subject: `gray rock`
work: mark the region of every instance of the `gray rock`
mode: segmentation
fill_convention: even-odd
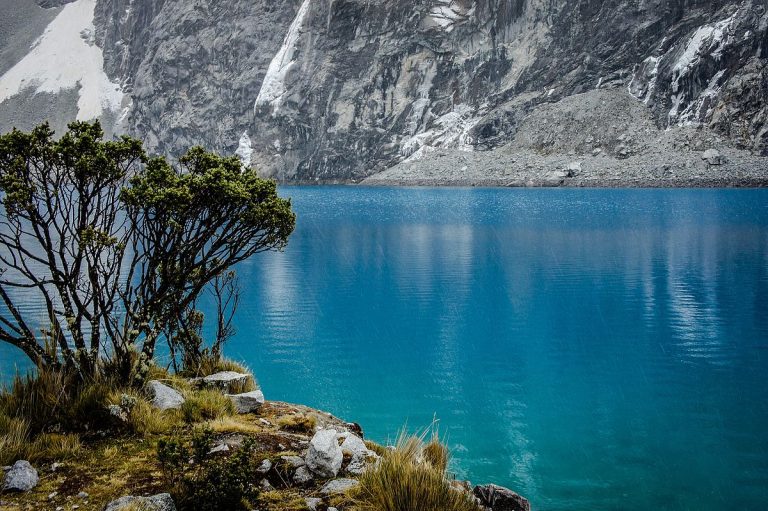
[[[473,494],[479,501],[481,505],[488,507],[492,511],[530,511],[530,505],[527,499],[508,489],[497,485],[489,484],[491,485],[477,486],[473,489]]]
[[[274,490],[274,488],[269,481],[265,478],[260,481],[259,485],[261,489],[261,490],[265,492]]]
[[[322,499],[315,497],[307,497],[306,496],[305,501],[307,508],[311,511],[317,511],[317,507],[322,503]]]
[[[347,473],[358,476],[363,473],[368,463],[368,459],[375,459],[379,457],[374,452],[369,450],[362,439],[351,433],[347,433],[345,438],[340,447],[343,453],[350,453],[351,459],[346,468]]]
[[[233,395],[229,394],[227,395],[232,401],[238,414],[244,414],[257,412],[261,408],[265,401],[263,393],[260,389],[246,393]]]
[[[281,456],[282,460],[293,468],[297,468],[306,465],[306,463],[304,459],[298,456],[290,455],[285,456]]]
[[[337,431],[332,429],[317,431],[311,440],[305,460],[307,465],[311,471],[321,477],[326,478],[336,477],[341,467],[343,460],[343,454],[337,439]]]
[[[323,495],[330,495],[334,494],[343,493],[359,485],[359,481],[353,479],[343,478],[335,479],[328,482],[321,488],[320,493]]]
[[[702,155],[702,159],[708,162],[708,164],[714,166],[721,165],[725,162],[720,152],[714,149],[707,149]]]
[[[153,406],[161,410],[177,409],[181,407],[185,400],[182,394],[176,390],[158,381],[154,380],[147,383],[147,389],[152,401]]]
[[[27,461],[22,460],[18,460],[14,464],[5,474],[3,489],[4,491],[19,492],[24,492],[32,490],[39,483],[39,477],[35,468]]]
[[[141,511],[176,511],[176,507],[171,496],[167,492],[149,497],[125,496],[109,503],[103,511],[121,511],[131,509],[141,509]]]
[[[299,466],[296,470],[292,478],[294,484],[301,485],[305,485],[313,480],[313,476],[309,469],[305,466]]]
[[[241,373],[233,371],[223,371],[205,377],[192,379],[191,382],[205,388],[213,388],[226,393],[231,393],[238,386],[244,385],[252,376],[249,374]]]
[[[266,459],[262,461],[262,463],[256,468],[256,472],[263,475],[269,472],[271,469],[273,465],[271,461],[268,459]]]

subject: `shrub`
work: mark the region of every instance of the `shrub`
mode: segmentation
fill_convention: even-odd
[[[213,433],[207,428],[195,432],[189,445],[176,438],[160,441],[158,445],[158,457],[165,479],[173,488],[172,494],[180,511],[194,511],[238,510],[250,509],[258,494],[258,490],[255,485],[257,478],[253,441],[249,439],[229,457],[219,458],[209,455],[213,442]],[[191,465],[190,458],[194,461]]]
[[[349,493],[356,509],[360,511],[469,511],[480,511],[470,495],[453,489],[446,476],[445,468],[448,460],[448,451],[435,437],[425,446],[423,436],[401,436],[395,449],[386,451],[378,463],[364,472],[360,478],[360,485]]]

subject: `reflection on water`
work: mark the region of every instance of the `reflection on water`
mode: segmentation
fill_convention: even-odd
[[[495,482],[516,488],[532,500],[536,509],[759,509],[768,499],[768,390],[764,379],[768,364],[768,193],[760,190],[472,190],[325,188],[284,188],[299,214],[298,227],[285,253],[262,255],[238,268],[244,288],[236,335],[227,352],[250,363],[270,398],[307,403],[361,423],[369,436],[381,441],[394,437],[406,422],[412,429],[430,424],[435,414],[455,453],[454,470],[475,482]],[[18,356],[0,347],[5,374]]]

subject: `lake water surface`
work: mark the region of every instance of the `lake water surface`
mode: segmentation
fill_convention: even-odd
[[[414,430],[428,426],[435,416],[454,453],[453,471],[475,483],[496,482],[528,496],[536,510],[765,510],[768,498],[768,190],[722,190],[401,189],[345,187],[283,187],[280,193],[292,197],[299,222],[286,252],[260,255],[238,269],[243,289],[237,333],[226,352],[253,367],[268,399],[300,402],[361,423],[368,437],[382,442],[394,438],[403,424]],[[1,367],[7,375],[20,356],[0,346]]]

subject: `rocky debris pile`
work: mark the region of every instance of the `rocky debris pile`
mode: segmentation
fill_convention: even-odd
[[[39,478],[37,470],[27,461],[23,460],[17,460],[13,466],[7,468],[2,489],[9,492],[26,492],[32,490],[39,482]]]
[[[125,496],[109,503],[103,511],[132,511],[138,509],[142,511],[176,511],[176,507],[171,495],[167,493],[164,493],[149,497]]]

